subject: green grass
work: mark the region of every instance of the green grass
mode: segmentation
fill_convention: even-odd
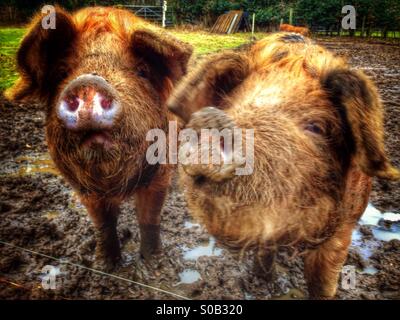
[[[200,31],[192,32],[194,31],[168,30],[178,38],[191,44],[194,48],[195,54],[205,54],[218,51],[222,49],[233,48],[243,44],[249,41],[251,37],[251,33],[238,33],[231,35],[218,35]],[[0,28],[0,92],[11,86],[17,78],[15,62],[15,55],[19,44],[26,29],[22,28]],[[265,36],[265,34],[258,33],[254,35],[258,38]]]
[[[251,38],[251,33],[237,33],[229,35],[212,34],[207,32],[199,31],[194,32],[175,30],[171,30],[171,33],[175,35],[179,39],[186,42],[190,43],[194,48],[194,52],[201,55],[218,51],[222,49],[227,49],[236,47],[249,42]],[[255,37],[259,39],[266,36],[266,33],[255,33]]]
[[[0,28],[0,92],[9,87],[13,84],[17,77],[15,62],[15,56],[18,46],[23,35],[26,29],[20,28]]]
[[[190,43],[193,47],[195,53],[201,55],[219,51],[219,50],[233,48],[239,46],[248,42],[251,37],[251,33],[238,33],[230,35],[225,35],[213,34],[202,31],[187,31],[179,29],[171,29],[170,32],[181,40]],[[22,28],[8,28],[0,27],[0,92],[9,87],[13,84],[17,77],[15,62],[15,55],[19,44],[26,29]],[[389,32],[388,37],[396,37],[400,36],[400,32]],[[265,36],[265,33],[256,33],[255,37],[259,39]],[[371,36],[380,36],[377,33]],[[359,32],[355,34],[358,36]]]

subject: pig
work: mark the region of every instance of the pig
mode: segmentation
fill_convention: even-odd
[[[302,35],[305,36],[310,36],[310,32],[308,28],[307,27],[303,27],[295,26],[288,24],[281,24],[279,29],[280,31],[297,33]]]
[[[261,271],[266,279],[273,279],[274,264],[276,253],[285,246],[291,248],[304,258],[304,272],[310,299],[329,299],[335,297],[339,274],[346,259],[353,229],[367,206],[372,177],[393,180],[400,179],[400,172],[390,164],[384,148],[383,107],[376,87],[363,72],[351,69],[345,61],[309,39],[295,33],[276,33],[256,42],[247,50],[228,50],[210,56],[187,75],[176,88],[168,101],[168,108],[181,118],[187,128],[201,135],[204,129],[230,130],[240,128],[254,131],[253,170],[248,174],[237,174],[236,169],[243,167],[243,161],[221,157],[219,162],[200,163],[189,160],[195,143],[183,141],[180,145],[179,180],[191,213],[223,246],[241,252],[254,252],[256,270]],[[224,154],[226,145],[221,136],[219,153]],[[242,134],[240,142],[243,146],[251,141]],[[210,144],[209,156],[216,147]],[[197,142],[200,151],[201,138]],[[244,153],[245,158],[253,155]]]
[[[165,165],[149,165],[146,159],[146,151],[150,142],[146,141],[146,133],[153,128],[167,130],[169,121],[175,117],[167,110],[166,101],[175,85],[186,72],[187,64],[192,52],[191,46],[178,40],[125,10],[115,8],[99,7],[84,8],[72,14],[59,7],[55,7],[56,29],[44,29],[41,22],[45,15],[39,14],[34,18],[17,52],[18,80],[6,93],[6,97],[12,101],[41,102],[46,113],[46,138],[50,155],[61,174],[77,193],[95,226],[96,240],[96,266],[110,270],[121,260],[121,250],[116,228],[121,202],[134,196],[140,233],[140,254],[148,260],[154,255],[161,253],[160,214],[170,181],[172,167]]]

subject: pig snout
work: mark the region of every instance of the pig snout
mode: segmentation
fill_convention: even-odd
[[[61,94],[57,107],[57,113],[58,117],[68,129],[73,130],[109,129],[113,126],[117,115],[120,110],[120,105],[117,98],[116,90],[103,78],[94,74],[84,74],[69,82]]]

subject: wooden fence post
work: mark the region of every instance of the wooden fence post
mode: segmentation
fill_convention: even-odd
[[[252,34],[252,37],[254,37],[255,22],[255,13],[253,13],[252,18],[252,30],[251,28],[252,32],[251,30]]]
[[[362,25],[361,33],[361,37],[364,37],[364,33],[365,27],[366,16],[363,16]]]
[[[167,5],[167,1],[165,0],[163,0],[162,13],[162,27],[165,28],[166,26],[166,19]]]

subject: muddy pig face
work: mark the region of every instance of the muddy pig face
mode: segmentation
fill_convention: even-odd
[[[169,100],[169,108],[182,118],[188,126],[198,131],[202,128],[233,128],[254,129],[254,172],[248,176],[234,176],[228,164],[202,166],[193,164],[183,165],[184,171],[183,182],[188,189],[187,196],[193,213],[208,225],[208,230],[218,236],[233,240],[266,239],[277,238],[285,233],[305,236],[320,234],[327,226],[334,227],[340,219],[340,200],[343,195],[346,175],[350,167],[354,167],[368,175],[391,179],[399,179],[399,172],[391,166],[385,154],[383,141],[382,108],[375,86],[360,72],[353,71],[340,59],[300,35],[292,34],[277,34],[255,44],[247,51],[229,51],[212,56],[185,78]]]
[[[40,15],[33,20],[31,28],[23,40],[18,52],[17,60],[21,78],[8,94],[12,99],[37,99],[47,105],[47,139],[52,156],[61,171],[77,185],[101,188],[101,184],[113,185],[117,181],[121,181],[121,171],[127,178],[140,174],[139,169],[143,169],[147,144],[145,137],[149,129],[154,128],[166,129],[168,118],[165,102],[173,86],[186,71],[186,64],[191,54],[191,48],[172,37],[151,31],[151,27],[128,12],[122,10],[107,8],[96,8],[96,10],[84,9],[72,15],[60,9],[56,10],[56,29],[43,29]]]

